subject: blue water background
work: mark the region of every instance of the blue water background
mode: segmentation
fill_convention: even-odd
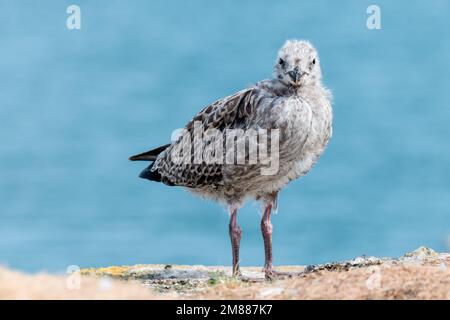
[[[68,265],[91,266],[145,263],[161,263],[226,265],[231,263],[227,213],[219,205],[195,198],[180,188],[172,188],[136,178],[144,164],[128,162],[128,156],[168,142],[173,129],[182,127],[199,109],[211,102],[270,76],[277,49],[289,38],[306,38],[316,46],[320,54],[325,83],[334,93],[334,135],[325,154],[309,175],[289,185],[280,195],[279,212],[273,218],[275,264],[310,264],[350,258],[360,255],[397,256],[423,244],[444,252],[450,228],[450,1],[375,1],[381,8],[382,30],[369,30],[366,26],[368,1],[78,1],[0,1],[0,264],[26,271],[64,271]],[[241,253],[241,265],[262,265],[263,249],[259,226],[259,205],[250,203],[240,211],[239,220],[244,230]],[[81,7],[82,29],[70,31],[66,27],[66,7],[73,2]]]

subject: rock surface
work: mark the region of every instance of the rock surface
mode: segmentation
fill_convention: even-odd
[[[230,267],[163,265],[144,265],[83,269],[81,274],[99,277],[111,277],[136,282],[163,296],[168,295],[183,298],[265,299],[272,298],[281,299],[423,299],[431,298],[450,299],[450,253],[438,253],[426,247],[421,247],[397,259],[389,258],[359,257],[352,260],[313,266],[290,266],[278,267],[277,270],[292,272],[299,274],[291,278],[267,282],[260,267],[242,267],[243,278],[231,278]]]
[[[450,253],[437,253],[427,247],[421,247],[396,259],[389,258],[359,257],[352,260],[313,266],[298,266],[280,267],[276,269],[298,273],[294,277],[282,280],[266,281],[260,267],[242,267],[243,278],[233,278],[230,274],[230,267],[180,266],[176,265],[151,265],[119,266],[83,269],[78,273],[67,275],[51,275],[45,274],[29,275],[13,271],[0,267],[0,299],[450,299]]]

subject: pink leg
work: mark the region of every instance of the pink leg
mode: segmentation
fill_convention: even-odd
[[[276,277],[291,277],[298,274],[297,273],[281,272],[275,271],[273,267],[272,248],[272,233],[273,229],[272,224],[270,220],[271,216],[271,212],[273,204],[271,203],[266,205],[264,209],[264,213],[261,222],[261,228],[264,242],[265,256],[265,262],[263,271],[265,272],[265,276],[268,280],[272,279]]]
[[[273,228],[270,219],[271,212],[272,208],[272,204],[267,204],[264,209],[264,213],[261,222],[261,229],[263,237],[264,242],[265,258],[264,271],[266,275],[273,272],[272,255],[272,232]]]
[[[233,209],[231,212],[229,227],[229,232],[231,240],[232,249],[233,265],[233,273],[232,271],[233,276],[235,276],[240,275],[239,264],[239,250],[241,237],[242,233],[242,229],[240,227],[237,223],[237,210]]]

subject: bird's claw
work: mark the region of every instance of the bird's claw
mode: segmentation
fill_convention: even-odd
[[[267,269],[265,269],[263,270],[265,274],[265,279],[269,281],[274,280],[291,278],[300,275],[300,273],[294,272],[285,272],[277,271],[271,268]]]
[[[243,277],[242,276],[242,274],[240,270],[236,270],[232,272],[232,277],[237,278]]]

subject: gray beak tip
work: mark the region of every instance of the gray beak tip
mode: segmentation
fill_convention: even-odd
[[[288,72],[289,77],[295,82],[296,82],[301,78],[302,74],[300,71],[294,69],[294,70]]]

